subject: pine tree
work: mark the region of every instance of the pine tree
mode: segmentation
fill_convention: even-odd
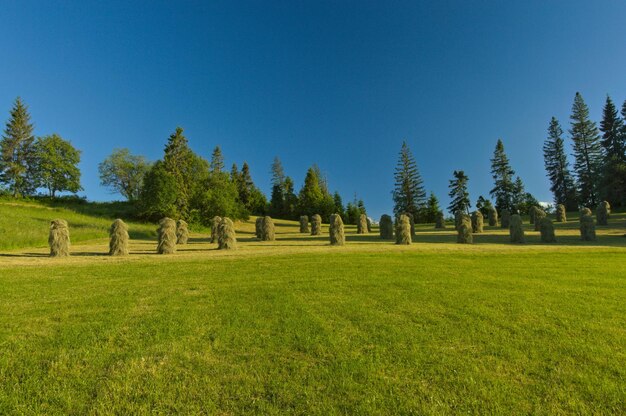
[[[494,188],[490,191],[490,195],[495,199],[495,205],[497,210],[500,211],[504,209],[513,210],[513,197],[514,189],[513,176],[515,173],[511,167],[507,155],[506,155],[502,141],[498,139],[492,160],[491,161],[491,171],[494,182]]]
[[[416,218],[420,218],[420,212],[425,203],[426,194],[423,186],[423,182],[418,170],[416,163],[406,142],[403,142],[394,175],[395,185],[393,193],[394,207],[394,214],[398,217],[404,213],[411,213]]]
[[[282,187],[284,192],[284,184],[286,179],[283,167],[281,162],[279,158],[275,157],[271,167],[272,181],[272,186],[278,185]]]
[[[176,183],[176,191],[175,204],[178,215],[184,218],[188,218],[194,183],[198,180],[195,167],[197,156],[193,153],[189,147],[187,138],[184,136],[182,127],[177,127],[175,131],[169,138],[164,150],[163,168],[172,175]]]
[[[518,175],[515,180],[513,185],[512,200],[512,208],[514,213],[518,212],[521,213],[523,209],[523,207],[525,200],[525,188],[521,179]]]
[[[288,203],[286,200],[286,179],[283,167],[279,158],[275,157],[271,167],[272,183],[272,188],[269,211],[271,216],[278,218],[290,218]],[[295,210],[295,206],[291,208]],[[292,187],[293,189],[293,182]]]
[[[574,171],[576,172],[578,185],[578,201],[581,206],[596,206],[597,202],[597,198],[598,176],[600,167],[601,153],[598,130],[595,123],[589,119],[589,111],[580,93],[577,91],[572,107],[570,135],[573,142],[574,158],[575,156]]]
[[[441,210],[438,199],[432,191],[430,194],[424,212],[424,218],[425,222],[430,223],[434,223],[436,220],[438,215]]]
[[[223,171],[225,166],[223,157],[220,146],[216,146],[213,151],[210,164],[210,168],[213,173],[219,173]]]
[[[299,194],[298,200],[299,204],[300,212],[305,215],[311,216],[319,213],[319,211],[323,198],[323,194],[319,184],[319,179],[314,169],[313,168],[309,168],[306,175],[304,184]]]
[[[5,128],[4,133],[0,142],[0,183],[5,184],[12,193],[14,197],[32,194],[36,190],[35,175],[35,161],[36,153],[34,143],[33,126],[30,120],[30,115],[26,106],[19,96],[15,101]]]
[[[454,179],[449,181],[449,186],[450,190],[449,195],[451,202],[447,210],[452,214],[463,213],[469,214],[469,209],[471,205],[467,188],[469,178],[465,175],[464,171],[454,171],[453,175]]]
[[[551,184],[550,190],[553,193],[555,205],[563,204],[569,212],[577,209],[577,204],[574,180],[569,169],[569,163],[565,152],[564,143],[562,136],[563,132],[557,119],[552,116],[548,129],[548,134],[543,146],[545,168]]]
[[[338,214],[343,218],[345,217],[345,209],[340,195],[336,190],[333,195],[334,208],[334,212]]]
[[[602,149],[602,159],[603,159],[599,191],[601,199],[609,201],[613,206],[623,206],[626,202],[626,136],[624,133],[624,123],[611,99],[607,96],[606,102],[603,111],[603,118],[600,124],[600,131],[603,132],[601,141]]]

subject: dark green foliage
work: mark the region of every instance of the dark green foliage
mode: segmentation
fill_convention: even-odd
[[[444,229],[446,228],[445,224],[445,220],[443,211],[439,211],[436,217],[435,226],[436,229]]]
[[[261,241],[275,241],[275,227],[272,219],[269,215],[262,218],[261,233]]]
[[[449,181],[449,190],[450,188],[449,197],[451,198],[451,202],[448,207],[448,211],[453,214],[457,212],[468,213],[471,205],[467,188],[469,178],[465,175],[464,171],[455,171],[453,172],[454,179]]]
[[[431,192],[425,207],[422,213],[423,218],[424,222],[428,223],[432,223],[436,222],[441,209],[439,205],[439,201],[433,192]]]
[[[471,219],[472,231],[474,233],[482,233],[483,231],[483,216],[481,212],[477,210],[477,211],[473,212]]]
[[[488,218],[489,217],[489,213],[492,208],[492,204],[491,201],[485,198],[482,195],[477,199],[476,204],[476,209],[481,211],[481,214],[482,212],[484,218]],[[496,225],[498,224],[493,224]]]
[[[359,220],[357,224],[357,234],[368,234],[367,217],[365,214],[361,214],[359,218]]]
[[[356,225],[358,223],[361,213],[356,203],[349,202],[347,205],[346,212],[346,222],[347,224]]]
[[[534,231],[540,231],[541,220],[547,216],[545,212],[541,209],[537,207],[536,208],[534,212]]]
[[[309,220],[308,216],[304,215],[300,217],[299,223],[300,227],[299,232],[308,234],[310,232],[309,225]]]
[[[284,202],[283,206],[285,218],[290,219],[295,219],[298,211],[298,198],[295,193],[294,182],[290,177],[286,177],[284,185]]]
[[[248,164],[244,161],[241,172],[237,172],[236,165],[233,166],[235,170],[231,173],[231,179],[235,184],[238,194],[237,200],[249,214],[260,215],[264,214],[266,212],[267,202],[265,195],[258,189],[252,180]]]
[[[304,185],[299,194],[299,205],[300,211],[309,216],[314,215],[320,208],[323,203],[324,195],[320,186],[319,179],[314,168],[309,168],[306,175]]]
[[[559,222],[567,222],[567,218],[566,209],[565,205],[559,203],[556,207],[556,221]]]
[[[531,206],[528,212],[529,216],[529,221],[531,225],[535,224],[535,218],[536,212],[540,209],[536,206]]]
[[[35,171],[35,166],[36,150],[34,144],[33,126],[30,120],[30,115],[26,106],[19,97],[15,101],[0,142],[0,184],[5,185],[14,197],[33,194],[37,187]]]
[[[379,230],[381,239],[386,239],[388,240],[393,239],[393,222],[391,216],[387,215],[388,214],[383,214],[380,219],[379,226]]]
[[[626,126],[623,120],[619,115],[616,107],[607,95],[606,103],[603,110],[603,118],[600,124],[600,129],[602,133],[601,145],[602,147],[602,159],[603,159],[599,189],[600,196],[605,199],[611,201],[617,206],[622,206],[626,205]],[[626,110],[626,101],[624,109]]]
[[[193,190],[193,185],[198,179],[196,166],[199,164],[199,157],[194,154],[189,147],[187,138],[183,134],[183,128],[177,127],[174,133],[170,135],[164,150],[163,167],[174,179],[176,185],[174,190],[176,211],[182,218],[188,218]]]
[[[109,233],[110,240],[109,249],[109,255],[114,256],[124,256],[129,254],[129,241],[128,226],[120,219],[116,219],[111,226]]]
[[[189,237],[188,224],[183,220],[178,220],[176,225],[177,227],[176,231],[177,237],[177,244],[183,245],[187,244]]]
[[[343,205],[342,199],[339,193],[338,192],[334,192],[333,197],[334,207],[334,211],[338,214],[343,218],[345,215],[345,209]]]
[[[149,220],[154,221],[164,216],[177,216],[178,212],[176,204],[176,181],[173,175],[166,170],[162,161],[157,161],[152,167],[145,177],[140,199],[139,209],[142,216]]]
[[[396,244],[401,245],[408,245],[412,243],[412,237],[410,220],[408,215],[402,214],[396,220]]]
[[[531,207],[538,205],[539,201],[531,194],[525,191],[523,183],[520,177],[517,177],[514,183],[513,202],[513,211],[522,214],[530,214]]]
[[[212,220],[211,225],[211,232],[210,243],[217,243],[218,239],[218,235],[219,225],[221,222],[222,218],[218,216],[214,216]],[[257,236],[258,238],[258,233]]]
[[[510,235],[510,239],[511,243],[525,243],[525,236],[521,217],[517,214],[513,214],[510,219],[510,225],[509,229]]]
[[[339,214],[332,214],[330,217],[329,230],[330,244],[334,246],[341,246],[345,244],[344,224]]]
[[[501,223],[501,228],[508,229],[510,226],[511,214],[509,210],[505,209],[501,211],[501,219],[500,217]],[[491,221],[490,224],[491,226]]]
[[[131,155],[129,149],[115,149],[98,167],[101,185],[108,187],[114,192],[118,193],[125,197],[128,201],[134,201],[139,199],[145,176],[150,169],[150,165],[143,156],[139,156]]]
[[[316,214],[314,214],[311,218],[311,234],[312,236],[321,235],[321,231],[322,219],[320,215]]]
[[[494,188],[490,191],[490,195],[495,199],[495,203],[496,209],[500,211],[504,209],[513,209],[514,184],[513,179],[514,171],[511,167],[502,142],[499,138],[491,161],[491,171],[494,182]]]
[[[57,192],[61,192],[66,191],[75,193],[83,189],[80,184],[81,171],[78,167],[80,160],[80,151],[74,148],[70,142],[63,139],[59,136],[55,134],[38,138],[34,144],[35,149],[34,172],[36,186],[46,188],[50,197],[54,198]]]
[[[176,222],[171,219],[166,217],[160,220],[159,224],[159,228],[157,230],[158,241],[157,250],[157,254],[172,254],[176,252],[177,235],[176,234]]]
[[[224,159],[220,146],[216,146],[213,151],[210,164],[210,169],[212,173],[216,174],[223,173],[225,168],[225,164]]]
[[[423,182],[418,170],[415,160],[406,142],[403,142],[394,176],[395,182],[395,186],[393,192],[394,210],[394,214],[398,216],[404,213],[409,213],[413,215],[413,219],[417,218],[425,203],[426,194],[423,186]]]
[[[459,225],[457,228],[457,243],[464,244],[473,244],[472,226],[472,222],[468,214],[462,213],[464,214],[460,214],[460,220]]]
[[[257,217],[255,223],[255,234],[256,238],[261,239],[262,239],[263,233],[263,223],[264,217]]]
[[[592,216],[586,214],[580,217],[580,227],[581,239],[584,241],[595,241],[596,237],[595,224]]]
[[[611,208],[610,204],[606,201],[602,201],[598,206],[596,210],[596,217],[598,225],[602,225],[604,226],[608,225],[608,220],[610,215],[611,209]]]
[[[210,225],[210,220],[215,216],[234,218],[248,218],[248,212],[242,204],[238,200],[238,192],[236,184],[232,181],[229,174],[225,172],[212,172],[201,182],[201,187],[195,195],[193,202],[193,206],[198,212],[202,222],[206,225]]]
[[[236,235],[233,221],[229,217],[224,217],[220,223],[218,229],[218,249],[225,250],[236,249],[237,245]]]
[[[565,150],[564,141],[562,137],[563,131],[557,119],[552,116],[548,130],[548,135],[543,145],[544,161],[546,172],[551,184],[550,190],[553,194],[555,204],[563,204],[568,210],[575,210],[577,207],[577,200],[574,180],[571,174]]]
[[[545,216],[540,219],[538,223],[539,225],[539,229],[541,237],[541,241],[545,243],[551,243],[556,242],[554,226],[551,220]]]
[[[597,202],[598,174],[600,173],[601,155],[601,149],[599,133],[595,123],[589,119],[589,111],[580,93],[577,92],[573,103],[571,119],[571,127],[569,131],[573,144],[573,148],[575,160],[574,167],[577,177],[579,204],[595,206]]]
[[[70,240],[69,227],[67,221],[60,219],[51,221],[48,241],[50,249],[50,257],[67,257],[70,253]]]

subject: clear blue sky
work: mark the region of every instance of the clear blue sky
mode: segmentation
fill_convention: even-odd
[[[539,200],[552,200],[543,168],[541,147],[550,116],[556,116],[566,126],[574,94],[580,90],[597,121],[607,93],[620,105],[626,97],[626,1],[521,1],[517,2],[443,1],[308,1],[157,2],[95,2],[3,1],[0,7],[0,110],[4,121],[16,96],[21,96],[30,107],[37,136],[57,132],[82,150],[83,193],[93,200],[120,199],[99,186],[97,164],[116,147],[126,147],[153,160],[160,158],[166,139],[176,126],[183,127],[193,149],[207,159],[214,145],[221,145],[227,164],[249,162],[254,181],[269,195],[269,168],[277,154],[300,188],[307,167],[316,162],[327,175],[331,190],[338,190],[347,201],[357,192],[374,217],[392,210],[393,171],[402,140],[409,141],[428,190],[434,191],[446,207],[449,180],[454,169],[463,169],[469,176],[472,203],[493,186],[488,166],[497,138],[502,138],[513,167]]]

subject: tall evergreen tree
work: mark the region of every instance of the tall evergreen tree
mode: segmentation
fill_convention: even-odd
[[[395,184],[393,192],[394,210],[394,214],[398,216],[404,213],[411,213],[416,219],[421,217],[420,214],[425,202],[426,194],[423,186],[423,182],[418,170],[415,160],[406,142],[403,142],[394,174]]]
[[[0,183],[6,185],[12,193],[14,197],[32,194],[36,190],[35,165],[36,150],[34,144],[33,126],[30,120],[30,115],[26,106],[19,96],[15,101],[5,128],[0,145]]]
[[[598,130],[595,123],[589,119],[589,111],[583,99],[581,94],[577,91],[572,107],[570,135],[573,142],[574,158],[575,156],[574,170],[577,176],[578,194],[578,201],[580,205],[595,207],[598,201],[597,196],[598,180],[601,158],[601,148]]]
[[[469,214],[469,209],[471,205],[467,188],[469,178],[465,175],[464,171],[455,171],[453,172],[454,179],[449,181],[449,186],[450,190],[449,195],[451,202],[448,208],[449,212],[454,215],[458,212]]]
[[[213,151],[210,164],[210,168],[213,173],[218,173],[223,171],[225,167],[223,154],[222,153],[220,146],[216,146]]]
[[[490,195],[495,199],[495,205],[497,210],[500,211],[504,209],[513,210],[513,197],[514,189],[513,176],[515,173],[511,167],[502,142],[501,139],[498,139],[492,160],[491,161],[491,171],[494,182],[494,188],[490,191]]]
[[[514,182],[513,186],[512,201],[512,205],[513,213],[518,212],[523,214],[523,207],[525,200],[525,187],[521,179],[518,175]]]
[[[272,185],[278,185],[284,187],[285,180],[286,178],[282,164],[279,158],[275,157],[271,167]]]
[[[269,211],[271,216],[278,218],[288,218],[291,216],[286,212],[289,211],[286,200],[286,185],[285,187],[286,178],[282,164],[279,158],[275,157],[271,166],[271,170],[272,180],[271,178],[272,188]],[[295,209],[295,206],[291,208]]]
[[[298,197],[295,193],[295,186],[293,180],[287,175],[284,180],[284,209],[283,213],[286,218],[295,220],[302,214],[298,212]]]
[[[563,204],[569,212],[577,209],[577,204],[574,180],[569,169],[569,163],[565,152],[564,141],[562,137],[563,131],[557,119],[552,116],[548,129],[548,135],[543,145],[544,161],[546,172],[551,184],[550,190],[553,194],[555,204]]]
[[[308,169],[304,184],[299,195],[299,204],[300,212],[306,215],[311,216],[315,214],[319,214],[319,210],[323,200],[323,194],[319,183],[319,179],[314,168],[312,167]]]
[[[333,195],[334,207],[334,212],[342,216],[342,218],[345,218],[345,210],[342,199],[340,195],[336,190]]]
[[[626,202],[626,134],[624,134],[624,123],[611,99],[607,96],[606,102],[603,111],[603,117],[599,127],[602,134],[601,144],[603,149],[602,156],[603,160],[599,190],[600,197],[604,200],[610,201],[611,205],[616,206],[623,206]]]
[[[177,127],[175,131],[169,138],[164,150],[163,168],[172,175],[176,183],[176,193],[175,204],[178,214],[184,218],[188,218],[194,183],[198,178],[196,175],[196,164],[198,157],[193,153],[189,147],[187,138],[184,136],[182,127]]]
[[[480,211],[483,215],[486,219],[487,218],[492,207],[492,205],[491,201],[485,198],[481,195],[477,198],[476,205],[476,209]]]
[[[429,198],[428,198],[424,212],[424,218],[425,222],[430,223],[435,222],[439,212],[441,209],[439,205],[439,201],[433,192],[430,192]]]

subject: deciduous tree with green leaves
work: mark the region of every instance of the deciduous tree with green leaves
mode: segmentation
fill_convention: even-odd
[[[142,156],[136,155],[132,155],[127,147],[120,149],[116,149],[102,162],[98,165],[101,185],[107,187],[115,193],[119,193],[129,201],[135,201],[140,197],[141,191],[146,173],[150,170],[151,164]]]
[[[73,147],[71,143],[63,139],[57,134],[50,135],[38,138],[35,143],[35,162],[34,160],[36,182],[37,186],[47,189],[50,197],[54,198],[58,192],[68,191],[74,193],[82,190],[80,183],[81,172],[78,166],[80,159],[80,151]]]

